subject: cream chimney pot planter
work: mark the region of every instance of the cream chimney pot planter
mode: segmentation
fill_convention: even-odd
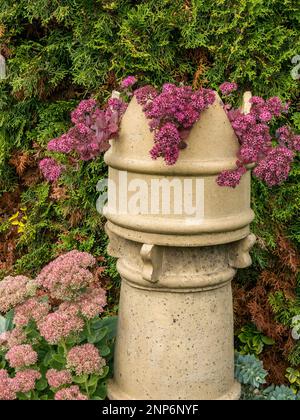
[[[250,208],[250,169],[243,177],[239,186],[234,189],[218,186],[215,179],[221,170],[235,168],[236,154],[240,146],[218,96],[214,104],[202,113],[200,119],[194,126],[189,135],[187,148],[181,151],[179,159],[174,166],[166,166],[162,159],[153,161],[148,153],[153,145],[153,136],[148,127],[148,122],[141,108],[133,98],[122,120],[120,134],[105,155],[105,160],[109,167],[109,178],[115,182],[118,190],[120,172],[126,172],[128,182],[141,179],[150,187],[152,178],[160,180],[188,179],[193,181],[192,195],[196,195],[199,184],[203,186],[204,216],[201,220],[174,212],[170,214],[129,214],[122,211],[112,212],[107,207],[105,214],[108,220],[106,227],[110,240],[109,254],[118,258],[117,268],[122,279],[117,339],[115,353],[114,379],[109,383],[108,394],[110,399],[146,400],[189,399],[199,400],[238,399],[240,395],[240,386],[234,379],[233,317],[231,283],[237,268],[247,267],[251,262],[249,251],[256,239],[248,227],[255,216]],[[249,94],[244,97],[243,111],[247,113]],[[163,200],[161,194],[155,199]]]

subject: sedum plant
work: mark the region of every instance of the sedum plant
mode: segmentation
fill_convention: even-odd
[[[236,169],[223,171],[217,178],[217,183],[221,186],[236,188],[246,171],[249,164],[254,165],[253,174],[270,187],[280,184],[287,179],[296,153],[300,151],[300,135],[295,135],[289,126],[283,125],[275,132],[271,131],[274,122],[288,112],[289,105],[281,101],[279,97],[274,96],[266,100],[259,96],[255,96],[250,99],[250,110],[246,114],[239,109],[232,108],[230,104],[223,104],[225,110],[240,143],[240,148],[237,156]],[[215,102],[216,96],[214,90],[202,88],[195,90],[190,86],[167,83],[162,86],[161,92],[149,84],[133,91],[137,101],[141,105],[148,120],[150,130],[154,132],[154,146],[149,152],[153,159],[163,158],[167,165],[173,165],[177,162],[180,152],[188,146],[187,142],[189,133],[194,124],[201,118],[201,113]],[[138,81],[135,77],[129,76],[121,82],[120,88],[121,92],[115,92],[102,110],[94,99],[83,100],[71,114],[71,118],[74,125],[67,133],[58,138],[51,140],[48,144],[48,150],[54,152],[61,152],[65,154],[75,153],[79,159],[85,161],[93,159],[109,148],[109,139],[117,139],[120,122],[127,106],[126,102],[132,95],[130,88]],[[64,168],[52,158],[47,157],[40,162],[40,168],[45,178],[52,182],[58,179]],[[233,82],[224,82],[219,88],[222,95],[227,98],[239,87]]]
[[[14,277],[9,276],[0,282],[0,312],[4,314],[0,321],[1,330],[0,339],[0,400],[25,399],[85,400],[89,399],[103,399],[106,395],[106,379],[110,369],[109,365],[116,318],[106,318],[100,319],[99,315],[103,313],[106,305],[106,291],[99,286],[93,271],[97,261],[91,254],[74,250],[58,257],[44,268],[34,280],[21,276]]]
[[[280,127],[274,134],[271,129],[275,120],[279,118],[288,111],[289,105],[282,102],[279,97],[272,97],[266,100],[258,96],[253,96],[250,100],[251,107],[248,113],[243,113],[241,110],[232,108],[230,105],[225,106],[228,117],[236,134],[240,144],[240,148],[237,156],[236,169],[223,171],[219,176],[217,181],[220,186],[236,187],[247,170],[247,165],[252,164],[256,165],[253,171],[255,176],[264,182],[270,187],[280,184],[286,180],[291,170],[291,165],[297,152],[300,152],[300,136],[293,133],[290,127],[285,125]],[[224,84],[219,87],[225,96],[231,93],[231,89],[224,89]],[[237,86],[233,86],[234,90]]]
[[[194,91],[190,86],[178,86],[168,83],[163,85],[161,94],[149,85],[136,90],[135,95],[139,104],[143,107],[145,114],[149,120],[150,131],[154,131],[154,145],[150,152],[151,158],[156,159],[163,156],[166,165],[174,165],[178,159],[180,150],[187,146],[186,141],[189,131],[200,117],[201,112],[205,110],[210,105],[215,101],[215,95],[212,90],[202,88]]]

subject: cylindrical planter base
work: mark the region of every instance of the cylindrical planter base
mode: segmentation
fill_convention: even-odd
[[[240,385],[234,381],[233,327],[231,281],[212,289],[186,290],[182,289],[176,292],[166,289],[155,290],[133,286],[123,278],[121,292],[117,343],[115,353],[114,378],[109,385],[108,395],[110,399],[151,400],[195,400],[238,399],[240,395]]]

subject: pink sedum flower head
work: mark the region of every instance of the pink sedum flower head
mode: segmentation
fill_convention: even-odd
[[[28,344],[21,344],[23,345],[18,345],[11,348],[6,354],[5,358],[9,363],[11,368],[21,368],[33,365],[37,362],[38,358],[38,357],[37,353],[33,350],[32,346]]]
[[[253,96],[250,100],[251,105],[251,114],[255,116],[258,120],[264,123],[271,121],[273,117],[278,117],[287,110],[287,105],[282,103],[279,97],[274,97],[270,98],[266,101],[262,98],[257,96]]]
[[[238,185],[240,181],[242,176],[246,173],[246,168],[244,167],[240,167],[234,170],[226,170],[219,174],[217,180],[218,185],[220,186],[224,186],[234,188]]]
[[[181,141],[180,135],[178,129],[174,124],[170,123],[166,123],[155,135],[155,143],[150,153],[150,154],[153,159],[157,159],[159,157],[163,157],[167,165],[171,165],[175,164],[179,156],[179,145]]]
[[[15,327],[12,331],[6,333],[7,335],[7,348],[9,349],[15,346],[20,345],[26,343],[27,340],[26,335],[22,328]]]
[[[254,96],[250,99],[251,105],[250,113],[244,115],[241,111],[233,109],[225,109],[226,112],[240,143],[240,149],[238,155],[238,166],[236,170],[230,171],[224,171],[217,177],[217,183],[221,186],[226,186],[235,187],[239,184],[241,177],[246,171],[243,167],[251,162],[257,165],[253,172],[253,174],[265,182],[268,186],[272,186],[280,184],[287,178],[290,171],[295,151],[300,150],[300,136],[295,135],[288,126],[284,126],[277,130],[276,135],[279,145],[278,147],[273,147],[269,124],[273,117],[278,117],[288,109],[288,105],[283,103],[278,97],[273,97],[266,100],[258,96]]]
[[[8,372],[4,369],[0,369],[0,400],[16,400],[17,397],[16,392],[13,385],[13,380],[9,377]]]
[[[50,182],[55,182],[60,176],[63,170],[63,167],[57,161],[52,158],[45,158],[40,161],[39,166],[40,169],[45,179],[49,181]]]
[[[290,150],[299,151],[300,151],[300,135],[298,135],[294,134],[290,127],[286,126],[282,126],[276,131],[276,135],[279,140],[279,144],[282,146],[289,148]]]
[[[215,93],[209,89],[202,89],[195,91],[189,86],[178,86],[168,83],[164,85],[160,94],[152,87],[148,86],[138,89],[135,94],[138,103],[142,106],[146,116],[149,120],[149,126],[151,130],[155,132],[154,141],[154,146],[149,153],[154,160],[159,157],[163,157],[167,165],[171,165],[175,164],[179,156],[180,150],[184,148],[185,144],[184,140],[188,138],[188,131],[200,117],[200,113],[215,101]]]
[[[0,312],[5,313],[19,304],[25,301],[27,297],[32,296],[35,294],[37,286],[36,281],[32,280],[25,276],[6,276],[0,283]]]
[[[86,124],[88,116],[96,109],[97,105],[97,104],[96,100],[92,99],[87,99],[89,100],[82,100],[77,107],[71,114],[71,119],[74,124],[78,124],[81,123]]]
[[[27,325],[30,320],[34,320],[37,324],[49,313],[50,309],[50,305],[45,301],[41,301],[36,298],[31,298],[26,301],[20,305],[15,308],[14,319],[14,324],[19,327]]]
[[[57,400],[88,400],[88,397],[81,393],[81,392],[78,386],[77,385],[73,385],[73,386],[59,390],[55,395],[54,399]]]
[[[27,370],[18,371],[15,376],[12,380],[12,386],[15,391],[15,392],[26,393],[31,391],[35,389],[36,381],[40,379],[41,378],[41,374],[37,371],[32,369],[25,369]]]
[[[68,338],[72,334],[76,334],[83,330],[84,326],[84,321],[76,313],[65,310],[60,309],[56,311],[47,315],[43,321],[39,323],[38,328],[42,337],[50,344],[57,344],[63,339]]]
[[[92,344],[87,343],[82,345],[73,347],[69,352],[67,356],[67,368],[75,372],[78,376],[86,374],[98,374],[102,372],[103,368],[106,364],[105,359],[101,357],[97,348]]]
[[[278,146],[270,150],[266,157],[260,161],[256,167],[253,172],[255,176],[262,180],[270,187],[280,184],[287,179],[291,168],[291,164],[294,156],[292,151],[287,148],[282,146]]]
[[[9,348],[8,344],[8,340],[10,335],[10,332],[6,331],[0,334],[0,351],[3,351],[8,349]]]
[[[93,275],[87,268],[92,267],[96,264],[95,258],[91,255],[85,252],[80,252],[75,250],[60,256],[45,267],[38,276],[37,279],[38,283],[44,288],[48,290],[53,298],[61,300],[68,300],[76,298],[82,291],[84,289],[92,283],[94,279]]]
[[[74,126],[65,134],[58,138],[51,140],[48,144],[48,150],[67,154],[73,152],[77,154],[80,160],[88,161],[97,157],[101,153],[106,151],[110,147],[109,142],[110,139],[117,137],[121,119],[128,105],[123,100],[116,98],[111,98],[108,102],[106,109],[101,110],[97,105],[97,102],[93,99],[81,101],[77,108],[72,112],[71,117]],[[46,171],[49,165],[42,164],[47,167],[44,171],[47,179],[53,178],[51,171]]]
[[[134,93],[138,103],[143,107],[143,111],[146,112],[151,108],[151,104],[155,97],[156,97],[160,94],[158,92],[153,86],[149,85],[145,86],[135,90]]]
[[[208,89],[201,89],[195,92],[188,86],[182,86],[178,87],[172,84],[165,84],[162,89],[162,93],[155,97],[152,102],[151,107],[146,113],[147,118],[152,120],[151,128],[154,129],[159,127],[163,122],[172,121],[183,128],[191,128],[195,122],[199,119],[201,112],[214,102],[215,97],[214,92]]]
[[[133,76],[130,76],[126,77],[126,78],[122,80],[121,84],[121,88],[123,89],[127,89],[133,86],[137,81],[137,79]]]
[[[103,312],[106,305],[106,294],[105,290],[98,286],[92,287],[88,289],[78,298],[71,302],[65,302],[60,305],[59,309],[70,311],[74,311],[76,315],[79,313],[87,319],[91,319],[97,316]]]
[[[120,115],[123,115],[125,112],[127,108],[127,104],[122,100],[118,98],[110,98],[108,101],[108,107],[112,112],[116,112]]]
[[[81,312],[87,319],[91,319],[100,314],[104,311],[104,307],[106,306],[106,294],[105,290],[99,287],[94,287],[96,288],[91,288],[86,291],[77,301],[79,307]]]
[[[49,151],[58,152],[66,154],[70,153],[73,150],[74,146],[73,142],[73,138],[67,133],[68,134],[64,134],[60,137],[52,140],[48,143],[47,148]]]
[[[60,371],[53,369],[51,369],[47,371],[46,376],[49,386],[53,388],[58,388],[62,386],[62,385],[71,384],[72,382],[72,377],[69,371],[65,370]]]
[[[220,92],[221,90],[222,95],[227,96],[238,89],[238,85],[234,82],[227,82],[227,81],[223,83],[219,86]]]

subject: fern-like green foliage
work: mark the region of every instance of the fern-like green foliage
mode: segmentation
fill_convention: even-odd
[[[300,344],[298,341],[297,343],[289,354],[288,356],[288,360],[292,366],[297,367],[299,366],[300,362]]]
[[[275,319],[279,322],[287,326],[292,327],[294,323],[292,322],[294,317],[300,315],[300,301],[298,298],[293,300],[287,299],[282,292],[277,292],[269,295],[269,302],[272,308],[275,315]]]

